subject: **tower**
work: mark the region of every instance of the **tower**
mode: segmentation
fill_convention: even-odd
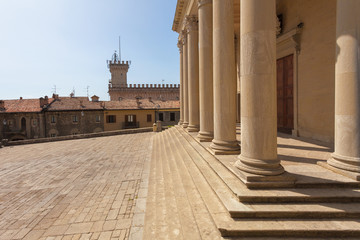
[[[110,70],[111,74],[111,78],[109,86],[109,89],[114,88],[119,88],[126,87],[127,85],[127,74],[129,67],[130,66],[128,61],[125,62],[120,60],[118,55],[115,50],[115,52],[112,56],[112,59],[107,61],[109,70]]]

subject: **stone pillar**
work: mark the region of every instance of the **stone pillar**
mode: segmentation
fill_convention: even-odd
[[[240,126],[240,112],[241,107],[240,100],[240,55],[240,38],[239,34],[240,33],[236,34],[235,43],[235,49],[236,67],[236,71],[237,87],[236,102],[237,100],[236,117],[237,126],[241,127]]]
[[[360,1],[356,0],[337,0],[336,46],[335,84],[335,150],[328,162],[328,164],[339,169],[353,172],[360,173],[360,19],[359,15],[360,9]]]
[[[239,153],[239,146],[236,137],[236,95],[235,62],[234,33],[234,9],[234,0],[213,0],[213,68],[214,119],[214,138],[209,148],[216,154],[234,154]]]
[[[183,70],[183,79],[182,77],[183,83],[183,122],[182,126],[183,128],[187,128],[189,123],[189,108],[188,89],[188,54],[187,47],[188,49],[187,38],[187,33],[184,29],[182,32],[183,39],[182,37],[183,43],[183,61],[182,68],[183,66],[182,72]]]
[[[180,59],[180,116],[179,125],[182,125],[183,123],[184,109],[184,105],[183,86],[184,82],[183,84],[183,42],[182,37],[180,34],[178,44]]]
[[[211,141],[213,138],[213,130],[214,126],[213,119],[213,72],[213,35],[212,30],[213,32],[212,4],[212,0],[199,0],[198,10],[199,22],[199,86],[200,108],[200,130],[198,135],[199,141]]]
[[[276,11],[276,0],[241,0],[241,108],[241,153],[236,165],[240,170],[257,175],[278,175],[285,172],[277,157],[277,131],[276,64],[276,37],[275,33]]]
[[[188,91],[189,97],[188,95],[189,107],[189,124],[187,130],[189,132],[195,132],[199,131],[199,68],[198,35],[198,19],[194,16],[188,16],[186,17],[188,36]]]

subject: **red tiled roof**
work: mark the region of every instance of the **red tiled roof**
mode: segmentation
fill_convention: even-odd
[[[139,101],[140,103],[138,104],[136,99],[124,99],[120,101],[105,101],[103,102],[105,109],[110,110],[134,109],[155,109],[158,104],[158,109],[167,109],[180,108],[180,104],[179,100],[169,100],[165,101],[155,100],[149,101],[149,99],[140,99]]]
[[[49,105],[48,110],[49,111],[54,111],[73,110],[103,110],[102,106],[100,106],[100,102],[95,102],[89,101],[88,97],[58,97],[58,99],[56,99]]]
[[[5,113],[24,112],[39,112],[43,109],[40,106],[40,102],[39,98],[35,99],[25,99],[7,100],[3,100],[4,102],[4,109],[0,109],[0,113],[3,112],[1,113],[7,112]],[[49,104],[52,100],[53,99],[49,99]]]

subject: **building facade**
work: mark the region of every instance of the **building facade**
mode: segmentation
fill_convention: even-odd
[[[179,101],[162,101],[154,100],[147,98],[149,99],[124,99],[120,101],[111,101],[103,102],[104,110],[104,118],[105,120],[104,131],[110,131],[131,128],[135,128],[152,127],[154,122],[158,120],[162,121],[164,126],[175,125],[179,122],[180,118],[180,111]]]
[[[44,113],[46,137],[53,137],[71,135],[100,132],[104,131],[104,127],[103,108],[100,102],[95,100],[91,101],[86,97],[76,97],[72,96],[68,97],[60,97],[55,95],[53,101],[49,104]]]
[[[25,99],[21,98],[16,100],[0,100],[0,139],[8,139],[9,141],[31,139],[36,138],[40,138],[45,137],[44,120],[44,108],[53,100],[46,98],[34,99]]]
[[[119,56],[115,52],[111,60],[107,61],[109,70],[111,74],[111,79],[108,86],[108,91],[111,101],[120,101],[123,99],[140,99],[151,98],[155,100],[179,100],[179,84],[127,84],[127,73],[129,69],[130,65],[130,61],[120,61]]]
[[[216,154],[239,154],[236,166],[240,171],[258,175],[281,175],[284,171],[277,154],[277,131],[283,131],[292,135],[314,139],[334,144],[335,150],[328,162],[329,166],[342,170],[360,173],[360,81],[359,66],[360,20],[357,14],[360,10],[360,2],[355,0],[344,1],[326,0],[313,1],[267,0],[202,0],[194,1],[178,0],[173,26],[173,30],[179,33],[181,100],[180,124],[190,132],[198,132],[198,138],[202,141],[211,141],[210,149]],[[241,121],[241,150],[236,138],[236,122]]]

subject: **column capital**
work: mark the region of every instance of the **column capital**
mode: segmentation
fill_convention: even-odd
[[[212,4],[213,1],[211,0],[198,0],[198,8],[202,7],[203,6],[208,4]]]
[[[180,39],[182,43],[182,45],[185,45],[187,42],[187,30],[182,30],[181,33],[181,39]]]
[[[183,40],[181,36],[179,36],[178,42],[177,45],[178,49],[179,47],[179,52],[182,53],[183,49]]]
[[[198,18],[196,16],[192,15],[187,15],[185,18],[184,22],[185,28],[186,29],[188,33],[192,31],[198,31]]]

